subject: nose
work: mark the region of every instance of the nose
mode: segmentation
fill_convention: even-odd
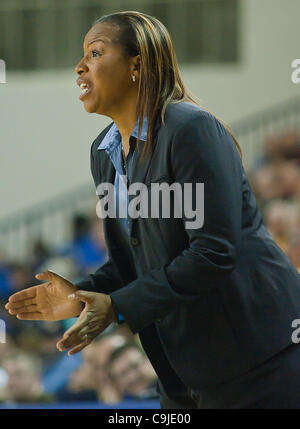
[[[82,58],[75,67],[74,70],[76,74],[81,75],[81,73],[85,71],[85,73],[88,69],[83,60],[83,58]]]

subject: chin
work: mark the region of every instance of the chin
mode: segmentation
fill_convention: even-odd
[[[95,113],[96,109],[94,105],[93,107],[93,105],[88,103],[84,103],[84,107],[87,112],[90,113]]]
[[[87,112],[90,113],[96,113],[101,115],[105,115],[105,112],[103,108],[96,103],[92,103],[91,101],[87,100],[86,101],[84,104],[84,107]]]

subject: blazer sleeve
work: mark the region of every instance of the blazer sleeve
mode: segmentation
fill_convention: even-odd
[[[108,294],[113,291],[123,286],[123,282],[121,278],[118,270],[113,260],[109,257],[108,261],[96,270],[93,274],[89,274],[86,278],[81,281],[73,283],[79,289],[88,291],[104,293]],[[91,146],[90,157],[90,166],[92,175],[96,189],[100,181],[99,173],[100,169],[99,165],[97,169],[97,160],[93,153],[96,148],[96,146],[100,144],[99,139],[96,139]]]
[[[73,283],[78,289],[87,291],[103,293],[108,294],[116,290],[121,287],[123,283],[113,262],[110,258],[109,260],[93,273],[88,275],[87,277],[80,281]]]
[[[185,249],[168,264],[158,269],[151,270],[143,276],[133,281],[121,289],[109,294],[116,308],[121,312],[133,333],[139,332],[154,321],[162,319],[169,312],[173,305],[185,300],[193,300],[196,295],[209,293],[213,289],[217,279],[233,271],[236,264],[236,258],[241,237],[242,197],[242,164],[236,146],[232,137],[222,124],[209,112],[201,111],[194,115],[174,132],[170,150],[174,181],[181,184],[188,183],[204,183],[204,224],[198,229],[186,229],[189,239],[189,247]],[[187,220],[183,215],[183,222]]]

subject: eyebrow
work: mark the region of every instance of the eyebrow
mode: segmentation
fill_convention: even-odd
[[[107,43],[101,38],[97,38],[95,39],[90,42],[89,42],[87,46],[88,46],[97,41],[102,41],[103,43]]]

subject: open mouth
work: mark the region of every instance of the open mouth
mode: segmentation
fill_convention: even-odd
[[[81,82],[80,87],[82,91],[79,98],[82,100],[91,90],[91,88],[88,84],[84,83],[82,83]]]

